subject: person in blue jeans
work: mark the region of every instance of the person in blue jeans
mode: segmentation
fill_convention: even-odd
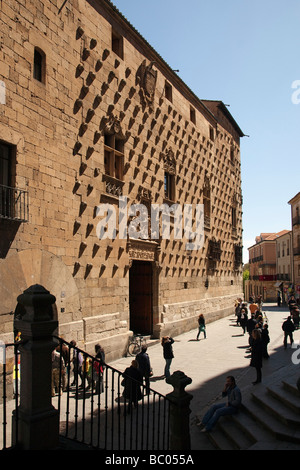
[[[223,398],[227,395],[228,399],[227,403],[222,403],[213,405],[205,414],[202,420],[198,425],[201,429],[202,432],[210,432],[216,424],[221,416],[232,415],[236,414],[238,411],[242,401],[242,398],[240,390],[237,386],[235,380],[233,376],[228,376],[222,393]]]
[[[171,337],[165,336],[162,339],[161,343],[163,347],[163,356],[165,360],[165,367],[164,374],[165,378],[169,377],[170,375],[170,367],[173,357],[174,357],[172,345],[174,341]]]

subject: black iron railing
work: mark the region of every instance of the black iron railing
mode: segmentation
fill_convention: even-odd
[[[121,372],[106,364],[102,373],[98,374],[100,363],[98,359],[58,338],[59,344],[59,351],[65,358],[65,362],[61,361],[61,369],[59,375],[59,383],[53,403],[57,401],[60,419],[60,433],[62,437],[87,445],[93,448],[109,450],[167,450],[169,441],[169,402],[163,395],[151,389],[147,392],[145,385],[131,378],[127,377]],[[139,400],[135,400],[135,395],[138,390],[142,391]],[[124,398],[124,384],[129,390],[129,394]]]
[[[28,192],[24,190],[7,186],[0,185],[0,218],[2,218],[22,222],[28,221]]]
[[[18,436],[18,416],[20,392],[20,357],[19,346],[25,342],[17,342],[8,344],[0,343],[0,367],[2,370],[2,386],[1,407],[1,411],[0,415],[2,419],[2,435],[0,432],[0,449],[4,450],[12,447],[17,440]]]
[[[166,397],[151,389],[148,394],[145,385],[130,378],[126,378],[123,373],[106,364],[100,381],[97,372],[99,360],[85,352],[60,339],[55,337],[58,344],[58,351],[61,355],[59,370],[53,373],[52,386],[52,405],[59,411],[60,425],[60,436],[66,446],[69,441],[74,447],[74,442],[84,444],[90,448],[108,450],[168,450],[169,438],[169,403]],[[0,344],[2,375],[2,391],[1,414],[3,431],[0,435],[0,450],[11,449],[18,442],[19,422],[20,392],[21,369],[19,347],[23,342],[7,344]],[[141,398],[137,401],[124,397],[124,380],[131,383],[130,390],[141,389]]]

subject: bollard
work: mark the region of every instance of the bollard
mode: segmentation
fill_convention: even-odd
[[[166,395],[170,403],[170,433],[169,450],[178,450],[187,451],[191,449],[190,429],[189,420],[189,416],[191,412],[189,405],[193,396],[185,391],[185,387],[192,382],[192,379],[188,377],[181,371],[175,371],[170,377],[166,378],[166,382],[172,385],[174,388],[173,392]]]
[[[52,405],[51,385],[52,373],[52,352],[57,344],[53,339],[53,334],[59,323],[53,320],[53,306],[56,300],[45,288],[39,285],[34,285],[25,290],[17,299],[18,303],[15,312],[14,329],[21,333],[22,344],[20,348],[21,377],[20,396],[20,405],[18,409],[18,416],[13,418],[13,426],[17,425],[15,421],[18,418],[18,432],[16,437],[13,428],[13,435],[16,439],[15,446],[22,450],[50,450],[58,447],[59,435],[59,417],[58,412]]]

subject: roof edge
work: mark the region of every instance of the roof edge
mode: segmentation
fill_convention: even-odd
[[[104,4],[118,16],[131,30],[158,59],[163,66],[168,69],[168,71],[172,76],[175,81],[179,84],[184,87],[185,91],[195,100],[204,113],[208,114],[217,124],[218,120],[209,108],[205,105],[205,101],[214,101],[212,100],[203,100],[199,98],[183,80],[179,77],[165,60],[142,35],[129,21],[120,11],[110,0],[101,0]],[[227,117],[234,126],[238,132],[241,138],[246,135],[244,134],[223,102],[219,101],[222,105],[222,108]]]

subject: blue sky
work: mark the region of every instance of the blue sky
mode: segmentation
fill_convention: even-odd
[[[230,105],[229,110],[245,134],[250,135],[241,139],[243,210],[243,226],[244,262],[248,261],[248,247],[255,243],[255,237],[263,232],[276,232],[291,228],[291,211],[288,201],[300,191],[300,86],[300,0],[208,0],[188,0],[184,2],[177,0],[113,0],[113,3],[128,20],[165,60],[172,69],[179,69],[178,75],[200,99],[216,99]]]

